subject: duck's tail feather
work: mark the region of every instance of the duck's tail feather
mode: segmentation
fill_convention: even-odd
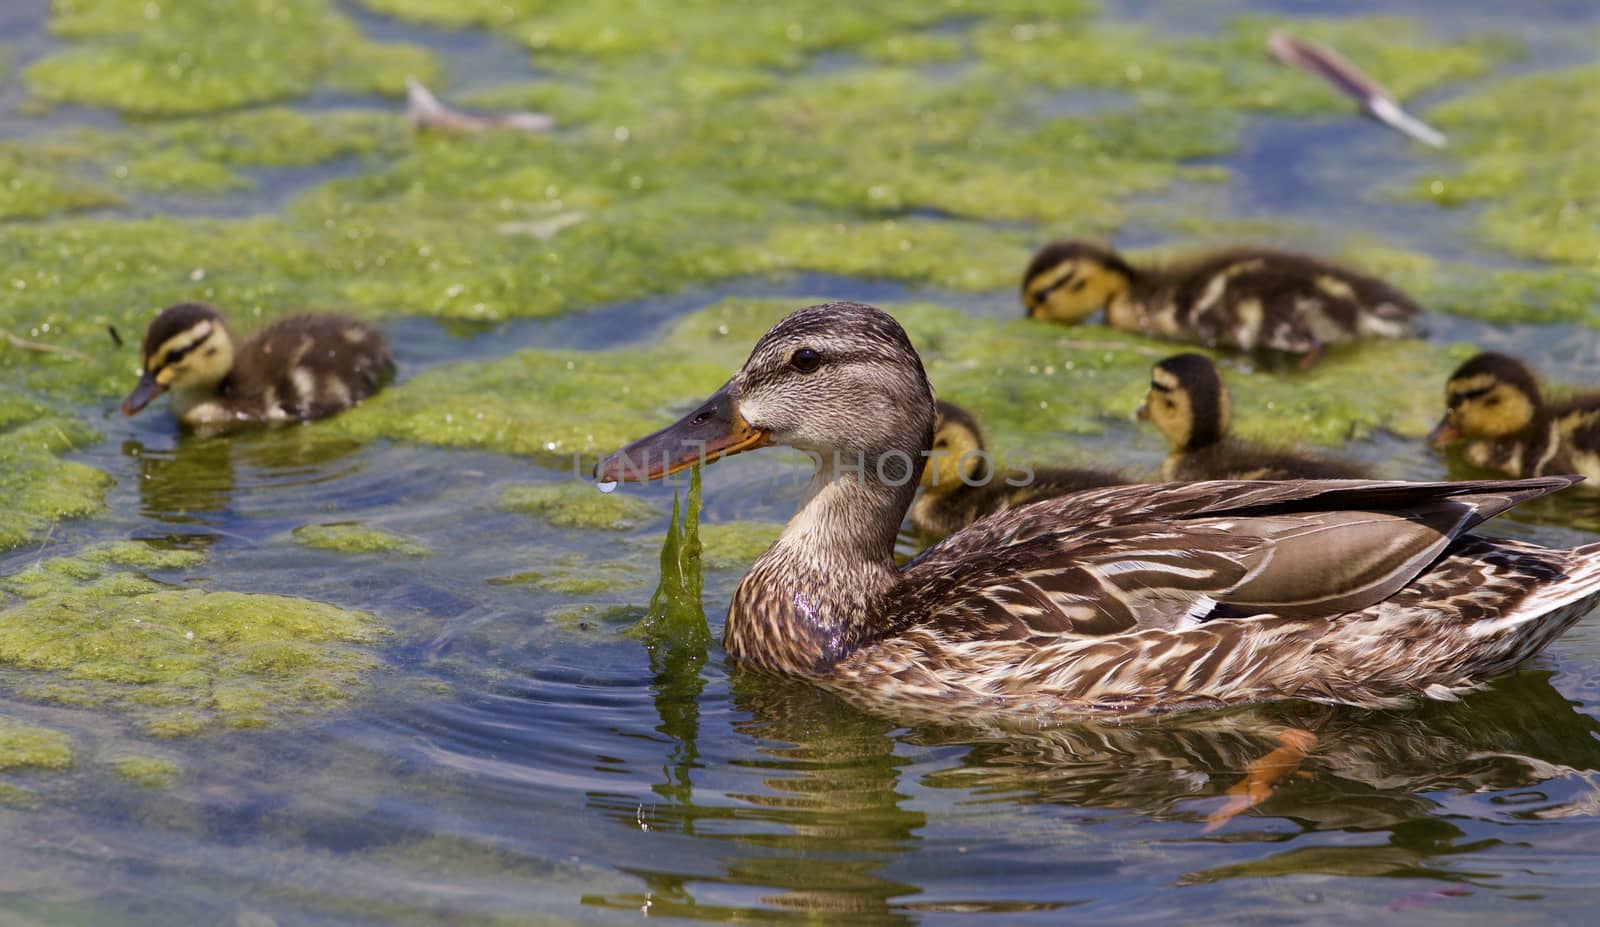
[[[1477,634],[1490,635],[1503,630],[1502,644],[1495,672],[1503,672],[1536,655],[1574,624],[1600,606],[1600,541],[1567,550],[1562,577],[1541,584],[1513,609],[1475,629]]]

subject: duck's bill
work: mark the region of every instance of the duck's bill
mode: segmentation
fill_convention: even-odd
[[[1457,428],[1451,423],[1450,418],[1446,415],[1429,434],[1427,439],[1429,444],[1436,448],[1444,447],[1458,440],[1461,436]]]
[[[145,373],[134,390],[122,403],[121,408],[124,415],[131,416],[138,412],[161,394],[166,391],[167,387],[157,381],[153,374]]]
[[[771,444],[768,433],[747,424],[739,413],[733,397],[725,385],[694,411],[673,425],[635,442],[601,461],[596,469],[595,478],[598,482],[640,482],[663,478],[693,466]]]
[[[1149,404],[1148,402],[1140,404],[1135,413],[1135,418],[1140,421],[1148,421],[1150,418]]]

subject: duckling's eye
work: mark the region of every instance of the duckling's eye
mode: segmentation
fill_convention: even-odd
[[[934,443],[934,447],[939,448],[943,448],[948,446],[948,440],[945,438],[938,438]]]
[[[813,372],[820,366],[822,358],[816,350],[808,348],[801,348],[794,352],[790,360],[791,366],[803,373]]]
[[[1483,404],[1487,407],[1491,407],[1498,406],[1501,401],[1501,396],[1490,396],[1484,400]]]
[[[1081,291],[1087,286],[1088,282],[1087,278],[1081,278],[1076,280],[1069,286],[1069,290],[1075,293]]]

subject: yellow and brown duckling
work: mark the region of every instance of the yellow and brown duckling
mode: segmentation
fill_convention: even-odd
[[[185,425],[208,427],[318,419],[341,411],[376,393],[394,373],[394,360],[385,339],[375,328],[361,321],[334,315],[303,315],[280,320],[238,345],[222,316],[208,305],[185,303],[165,308],[148,327],[141,348],[142,377],[121,408],[131,417],[164,392],[172,392],[174,413]]]
[[[1162,476],[1166,481],[1322,479],[1370,479],[1372,474],[1354,463],[1332,459],[1320,459],[1289,449],[1268,447],[1244,442],[1228,437],[1231,407],[1230,393],[1211,359],[1195,353],[1183,353],[1154,364],[1147,399],[1138,411],[1138,418],[1153,422],[1168,442],[1169,454],[1163,465]]]
[[[1600,478],[1600,392],[1593,391],[1548,401],[1536,376],[1519,360],[1504,354],[1485,351],[1466,361],[1451,376],[1446,387],[1447,412],[1428,438],[1436,448],[1465,440],[1465,456],[1472,465],[1517,476],[1578,473],[1590,479],[1584,486],[1594,489]]]
[[[910,337],[890,315],[860,303],[832,303],[798,310],[768,331],[728,382],[685,417],[600,462],[595,476],[603,482],[656,479],[726,456],[774,445],[792,446],[821,460],[797,513],[739,583],[730,601],[723,637],[727,657],[747,668],[799,675],[866,707],[897,715],[1045,726],[1092,710],[1114,714],[1292,699],[1388,708],[1418,697],[1453,699],[1540,651],[1600,602],[1600,542],[1567,550],[1471,534],[1473,527],[1511,507],[1572,485],[1573,477],[1434,483],[1343,481],[1207,482],[1106,487],[1018,506],[977,521],[902,566],[895,561],[896,534],[913,498],[936,418],[932,389]]]
[[[1397,338],[1413,335],[1420,308],[1401,291],[1375,278],[1309,256],[1258,248],[1228,249],[1164,267],[1134,265],[1109,248],[1083,241],[1061,241],[1046,246],[1035,255],[1024,274],[1021,297],[1030,318],[1073,323],[1103,309],[1109,326],[1156,337],[1247,351],[1264,350],[1296,356],[1304,367],[1314,363],[1326,345],[1373,337]]]
[[[998,469],[987,451],[981,426],[970,413],[946,401],[936,401],[935,430],[928,463],[921,476],[921,492],[910,508],[909,519],[918,532],[940,539],[980,518],[1028,502],[1093,488],[1132,482],[1122,474],[1086,468],[1037,468],[1027,467]]]

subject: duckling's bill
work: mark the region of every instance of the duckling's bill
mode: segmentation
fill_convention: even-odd
[[[1437,425],[1429,434],[1427,440],[1430,446],[1437,448],[1445,447],[1459,440],[1461,435],[1453,420],[1453,416],[1447,412]]]
[[[121,410],[126,417],[134,415],[167,390],[167,384],[160,382],[154,372],[144,371],[138,384],[121,405]]]
[[[739,412],[737,400],[729,385],[724,385],[695,410],[674,424],[635,442],[601,461],[594,474],[598,483],[625,481],[640,482],[658,479],[677,473],[692,466],[772,444],[767,432],[750,426]]]

